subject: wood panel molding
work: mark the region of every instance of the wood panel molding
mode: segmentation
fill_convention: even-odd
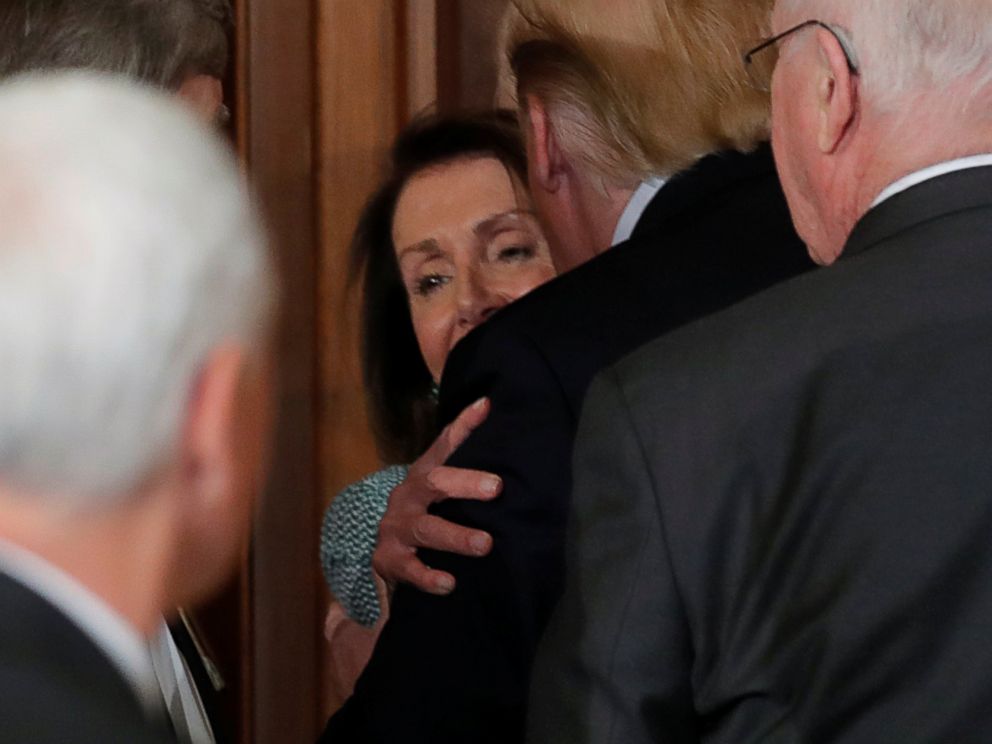
[[[368,431],[358,359],[357,305],[348,297],[346,283],[348,246],[362,206],[379,181],[386,152],[407,115],[407,102],[420,91],[408,91],[406,75],[406,23],[419,24],[420,18],[407,15],[404,3],[387,0],[338,0],[320,3],[317,18],[318,186],[320,257],[317,275],[320,316],[318,335],[319,381],[319,503],[322,509],[343,486],[381,466]],[[326,641],[322,641],[324,678],[320,708],[321,718],[340,705],[329,679],[330,661]],[[330,598],[321,581],[319,627]]]
[[[283,309],[276,352],[280,388],[269,485],[258,511],[249,566],[251,649],[250,741],[260,744],[313,741],[316,733],[315,702],[318,695],[318,648],[314,618],[317,612],[316,573],[317,517],[314,397],[316,388],[316,204],[313,149],[315,79],[312,0],[243,0],[241,18],[244,52],[240,70],[244,95],[236,112],[243,125],[242,144],[250,177],[272,236],[283,285]]]
[[[366,421],[357,350],[357,306],[348,302],[346,275],[348,245],[361,208],[380,179],[386,153],[401,126],[440,97],[442,110],[489,97],[487,31],[478,29],[470,50],[466,50],[464,24],[486,24],[502,0],[235,0],[237,24],[233,103],[235,140],[273,236],[284,292],[284,314],[280,323],[277,353],[281,382],[271,475],[256,521],[253,544],[234,597],[232,627],[236,625],[243,656],[238,680],[242,698],[241,741],[245,744],[292,744],[313,741],[330,711],[342,701],[330,699],[328,649],[322,630],[329,597],[318,568],[318,532],[323,510],[340,488],[379,466]],[[472,100],[462,83],[473,85]]]

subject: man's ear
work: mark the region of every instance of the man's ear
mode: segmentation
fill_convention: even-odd
[[[182,100],[208,124],[212,126],[217,120],[218,114],[223,104],[223,84],[219,79],[209,75],[201,74],[187,77],[178,88],[177,95]]]
[[[529,161],[528,165],[533,183],[550,193],[556,193],[561,185],[561,179],[565,168],[565,160],[554,129],[551,124],[547,110],[542,101],[535,94],[526,94],[526,116],[528,152]]]
[[[844,50],[835,36],[825,29],[817,29],[817,40],[820,62],[818,85],[816,93],[818,106],[818,146],[823,154],[831,154],[837,151],[854,122],[858,111],[857,91],[855,77],[849,66]]]
[[[241,347],[232,345],[218,348],[211,355],[202,369],[188,404],[182,444],[183,454],[184,483],[196,501],[193,508],[197,509],[217,507],[217,503],[231,496],[236,479],[237,431],[239,397],[247,359]]]

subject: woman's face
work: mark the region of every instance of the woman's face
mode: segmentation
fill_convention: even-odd
[[[401,274],[407,290],[415,333],[427,366],[435,380],[439,380],[449,352],[460,339],[495,311],[555,276],[549,251],[524,189],[499,160],[487,157],[460,160],[424,170],[409,180],[399,195],[393,221],[393,240]]]

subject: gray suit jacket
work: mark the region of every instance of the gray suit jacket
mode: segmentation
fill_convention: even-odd
[[[651,343],[599,377],[587,397],[574,455],[574,489],[565,595],[541,648],[533,681],[529,740],[536,743],[760,742],[898,742],[992,742],[992,168],[978,168],[933,179],[885,202],[862,218],[837,265],[792,280],[731,309]]]

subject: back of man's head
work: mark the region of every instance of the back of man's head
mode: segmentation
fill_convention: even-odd
[[[860,92],[865,105],[881,113],[910,111],[921,96],[933,101],[939,97],[947,101],[940,114],[950,121],[963,117],[988,121],[992,118],[992,4],[985,0],[859,0],[855,2],[835,0],[778,0],[775,7],[776,14],[791,21],[816,19],[839,26],[849,38],[858,62]]]
[[[225,147],[187,113],[156,94],[107,77],[75,74],[22,78],[0,87],[0,381],[0,492],[15,493],[61,509],[92,512],[124,504],[175,460],[187,431],[189,406],[203,393],[203,373],[214,351],[226,343],[260,354],[275,296],[266,245],[232,158]]]
[[[887,188],[905,176],[944,162],[992,152],[992,5],[986,0],[857,0],[777,0],[774,13],[774,28],[785,35],[775,47],[780,52],[773,77],[776,162],[797,228],[817,262],[831,264],[840,255],[853,228]]]
[[[224,79],[228,57],[228,31],[231,20],[230,0],[5,0],[0,9],[0,79],[21,72],[84,69],[121,74],[149,84],[172,90],[178,89],[188,78],[203,75],[218,79]]]
[[[562,149],[583,161],[605,182],[630,187],[649,175],[670,176],[708,153],[730,148],[749,150],[768,135],[768,96],[749,86],[739,52],[767,30],[772,0],[707,0],[691,3],[651,0],[614,3],[603,0],[514,0],[519,12],[506,37],[521,104],[529,93],[539,97],[554,122]]]

